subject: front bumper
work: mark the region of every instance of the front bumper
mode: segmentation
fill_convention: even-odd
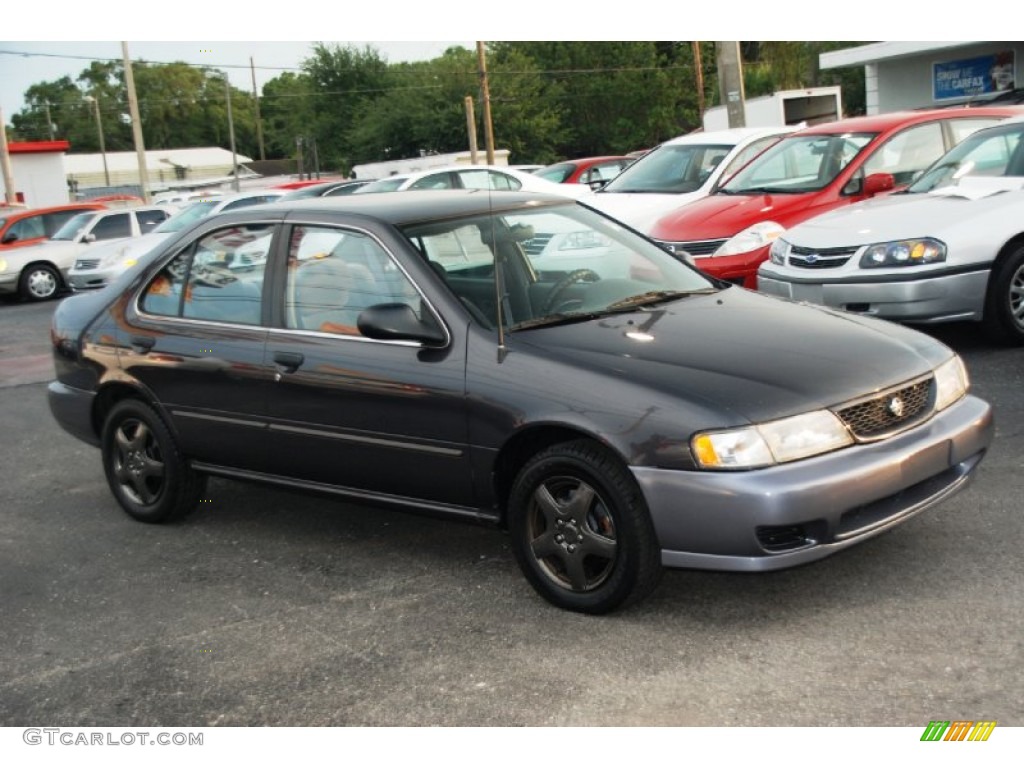
[[[923,424],[879,442],[858,445],[818,457],[764,469],[739,472],[689,472],[637,467],[631,468],[646,499],[662,549],[664,566],[732,571],[769,571],[815,561],[883,532],[953,495],[965,485],[993,439],[994,425],[990,405],[970,395]]]
[[[758,267],[768,259],[770,246],[766,245],[753,251],[727,256],[692,257],[692,263],[695,267],[712,276],[752,290],[758,290]]]
[[[7,273],[3,274],[0,274],[0,293],[17,293],[19,284],[20,273]]]
[[[826,280],[819,277],[789,274],[792,270],[783,271],[767,266],[761,268],[758,277],[759,290],[763,293],[870,315],[895,321],[924,323],[982,319],[990,270],[986,268],[962,273],[935,275],[882,274],[874,278],[860,272],[851,278]]]

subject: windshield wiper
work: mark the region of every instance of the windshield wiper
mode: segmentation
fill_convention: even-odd
[[[553,326],[585,321],[598,318],[603,314],[599,312],[583,312],[579,313],[558,313],[517,323],[511,326],[509,330],[516,331],[545,326]]]
[[[784,188],[763,186],[761,187],[754,187],[738,189],[721,188],[716,192],[717,194],[736,195],[771,194],[784,194],[801,193],[805,190],[790,188]]]
[[[641,306],[649,306],[695,295],[704,295],[714,293],[715,289],[701,289],[690,291],[658,290],[625,298],[608,306],[606,310],[626,310]]]

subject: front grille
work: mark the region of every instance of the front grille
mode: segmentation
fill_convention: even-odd
[[[82,270],[89,270],[96,269],[100,263],[100,259],[80,259],[75,262],[75,269]]]
[[[553,233],[539,233],[527,240],[523,241],[522,245],[525,253],[529,256],[539,256],[553,237]]]
[[[928,377],[851,404],[836,411],[837,415],[849,429],[857,440],[871,440],[907,428],[929,414],[933,400],[932,394],[934,378],[930,375]]]
[[[794,267],[809,269],[821,269],[834,268],[844,265],[857,250],[857,248],[843,247],[816,249],[791,245],[789,252],[789,264]]]
[[[657,241],[660,245],[671,253],[678,254],[683,251],[693,256],[710,256],[722,246],[725,242],[725,238],[722,239],[680,242],[670,241]]]

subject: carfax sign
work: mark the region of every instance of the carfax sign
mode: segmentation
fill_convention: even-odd
[[[935,101],[966,97],[1014,89],[1015,63],[1014,51],[1010,50],[972,58],[933,64],[933,97]]]

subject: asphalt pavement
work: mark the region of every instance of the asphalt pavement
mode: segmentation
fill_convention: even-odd
[[[989,345],[973,325],[932,332],[964,355],[977,392],[996,406],[997,438],[968,490],[879,538],[810,566],[765,575],[669,571],[656,592],[639,606],[602,618],[555,610],[535,595],[519,572],[502,532],[224,480],[213,480],[201,509],[181,523],[159,527],[136,523],[119,510],[105,484],[98,451],[60,431],[46,405],[48,305],[0,303],[0,465],[4,477],[0,537],[0,726],[437,725],[925,726],[931,720],[996,720],[1003,725],[1024,725],[1024,567],[1020,505],[1024,464],[1024,351]]]

